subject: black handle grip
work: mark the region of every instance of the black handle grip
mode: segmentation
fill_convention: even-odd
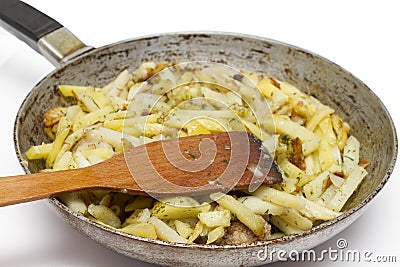
[[[35,50],[40,53],[37,43],[40,38],[62,27],[62,25],[53,19],[25,3],[18,0],[0,0],[0,25],[15,36],[27,44]]]

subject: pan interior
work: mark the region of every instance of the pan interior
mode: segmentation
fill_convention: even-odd
[[[384,106],[368,87],[345,70],[323,58],[314,54],[298,48],[270,40],[231,34],[169,34],[130,40],[94,50],[85,55],[66,64],[47,76],[33,89],[24,102],[20,110],[16,121],[15,138],[17,153],[26,171],[37,172],[45,167],[42,161],[31,161],[26,165],[23,154],[30,146],[50,141],[44,132],[42,119],[45,112],[53,107],[69,104],[69,100],[62,98],[56,87],[61,84],[103,86],[115,78],[118,73],[125,69],[134,70],[143,62],[154,61],[184,62],[191,61],[212,61],[226,64],[235,68],[250,71],[262,72],[271,77],[291,83],[330,106],[352,126],[352,132],[362,143],[361,158],[370,160],[371,164],[368,168],[369,175],[347,203],[344,209],[350,209],[358,205],[381,186],[396,154],[396,139],[393,124]]]

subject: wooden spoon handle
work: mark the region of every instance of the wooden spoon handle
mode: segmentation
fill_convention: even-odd
[[[87,183],[88,182],[82,174],[82,170],[78,169],[77,170],[53,172],[45,172],[26,175],[12,176],[0,178],[0,206],[5,206],[42,199],[50,197],[60,193],[72,191],[82,188],[82,183]],[[79,179],[82,182],[78,183]]]
[[[101,163],[85,168],[64,171],[48,172],[44,172],[24,175],[12,176],[0,178],[0,207],[10,205],[32,201],[48,198],[62,193],[71,192],[86,189],[109,189],[122,190],[124,186],[130,188],[129,192],[134,192],[138,194],[144,194],[140,188],[133,179],[126,178],[125,184],[120,184],[113,182],[106,183],[110,177],[108,172],[101,171],[105,164]],[[114,175],[118,175],[120,171],[116,170]],[[123,175],[127,176],[124,171]]]

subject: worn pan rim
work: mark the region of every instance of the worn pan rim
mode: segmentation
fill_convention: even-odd
[[[58,72],[63,70],[72,64],[76,64],[81,59],[100,52],[115,46],[131,42],[143,41],[149,39],[172,36],[199,36],[203,35],[214,36],[227,36],[251,39],[258,41],[272,43],[301,51],[321,59],[326,62],[337,66],[350,75],[355,80],[360,81],[373,97],[389,120],[390,130],[393,137],[392,143],[393,147],[393,151],[388,168],[383,178],[375,190],[356,206],[344,212],[337,218],[322,223],[308,230],[295,234],[271,240],[263,241],[259,241],[250,244],[234,245],[219,245],[187,244],[175,243],[149,239],[128,234],[106,226],[89,219],[73,211],[55,197],[49,198],[49,203],[59,209],[87,223],[92,226],[122,237],[126,237],[134,241],[144,242],[157,245],[181,248],[187,248],[208,250],[210,249],[215,250],[236,249],[268,246],[272,244],[280,244],[293,241],[320,231],[335,225],[354,214],[369,204],[383,188],[388,181],[394,169],[398,153],[398,141],[395,126],[392,118],[386,107],[375,93],[359,79],[350,72],[328,59],[318,54],[296,46],[268,38],[252,35],[231,32],[209,31],[185,31],[181,32],[172,32],[148,35],[123,40],[93,49],[62,64],[44,77],[35,85],[25,98],[19,109],[15,120],[13,133],[14,147],[19,161],[25,173],[31,173],[23,156],[24,152],[20,150],[18,135],[19,123],[28,101],[44,81]]]

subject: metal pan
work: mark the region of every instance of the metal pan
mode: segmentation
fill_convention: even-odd
[[[0,4],[0,18],[2,25],[52,62],[57,68],[36,85],[25,99],[18,113],[15,123],[15,146],[17,155],[25,172],[38,172],[45,166],[39,160],[26,163],[23,154],[30,146],[48,140],[43,130],[42,121],[43,114],[50,108],[69,103],[59,95],[57,88],[58,84],[104,85],[110,81],[123,69],[133,70],[145,61],[172,61],[205,60],[225,63],[236,68],[263,72],[272,77],[290,82],[334,108],[352,127],[352,133],[363,143],[362,156],[371,160],[371,164],[368,168],[369,179],[364,182],[345,206],[346,212],[337,219],[324,223],[308,231],[274,240],[250,245],[224,246],[172,244],[160,241],[154,241],[118,232],[89,220],[73,212],[55,198],[49,200],[49,206],[53,209],[67,222],[88,237],[120,253],[143,261],[165,265],[184,266],[188,265],[205,266],[227,265],[244,266],[253,266],[267,263],[272,259],[265,254],[266,261],[261,261],[256,255],[268,245],[269,250],[302,250],[314,247],[342,231],[360,216],[386,183],[393,169],[397,154],[397,138],[393,122],[385,107],[373,92],[362,82],[341,67],[320,56],[300,48],[263,38],[245,35],[208,32],[202,33],[178,33],[164,34],[132,39],[95,49],[84,44],[60,24],[29,6],[19,1],[11,0],[2,0]]]

